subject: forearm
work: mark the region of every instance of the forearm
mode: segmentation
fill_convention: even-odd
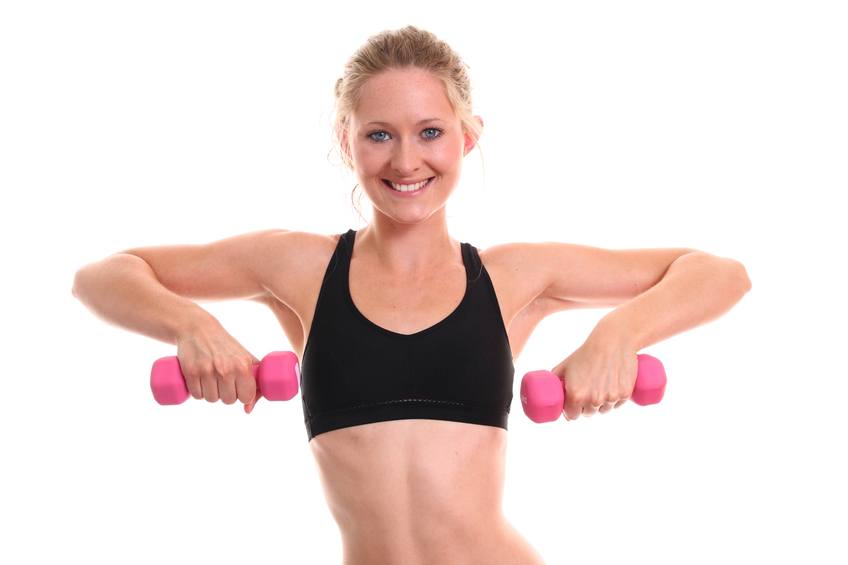
[[[217,322],[212,315],[195,303],[170,291],[159,282],[150,266],[141,258],[126,254],[117,254],[87,266],[76,273],[72,294],[101,319],[119,327],[171,344],[176,344],[178,337],[191,328],[200,324]]]
[[[682,332],[716,319],[725,313],[750,290],[751,284],[744,267],[736,261],[700,252],[683,255],[672,263],[664,277],[654,286],[608,313],[598,324],[593,334],[625,343],[637,351]]]

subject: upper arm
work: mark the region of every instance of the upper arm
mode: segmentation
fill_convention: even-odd
[[[609,249],[576,244],[553,242],[524,244],[530,268],[541,291],[539,297],[572,303],[586,307],[614,307],[644,292],[659,282],[676,259],[688,253],[698,252],[694,249],[682,248]]]
[[[273,259],[282,260],[286,244],[285,238],[291,231],[274,229],[252,232],[202,244],[153,246],[128,249],[118,253],[129,254],[139,257],[149,264],[161,284],[173,292],[188,299],[201,300],[217,300],[240,299],[264,300],[268,293],[268,266]]]

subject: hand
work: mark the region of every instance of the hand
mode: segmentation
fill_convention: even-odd
[[[634,388],[638,370],[637,352],[620,340],[593,333],[584,344],[551,371],[558,376],[563,383],[565,394],[564,412],[566,420],[571,421],[582,415],[590,417],[597,412],[605,413],[619,407],[631,397]]]
[[[244,411],[249,414],[262,396],[254,376],[254,366],[260,364],[259,360],[249,352],[216,322],[195,326],[177,339],[179,363],[189,392],[196,399],[204,398],[211,403],[220,400],[229,405],[239,400],[245,404]]]

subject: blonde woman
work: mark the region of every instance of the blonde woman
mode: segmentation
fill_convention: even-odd
[[[197,246],[183,245],[130,249],[79,269],[73,293],[97,314],[128,329],[175,344],[191,396],[211,402],[242,403],[249,414],[260,397],[249,369],[257,360],[194,300],[250,299],[264,303],[276,314],[301,364],[301,395],[307,439],[319,466],[328,504],[341,532],[345,564],[532,565],[544,561],[502,514],[502,500],[508,417],[513,398],[514,363],[537,324],[548,315],[569,308],[627,305],[602,319],[583,345],[553,370],[562,379],[569,374],[565,417],[570,420],[617,408],[630,397],[636,377],[636,354],[641,348],[724,313],[751,288],[745,269],[739,262],[687,248],[614,250],[561,243],[510,243],[482,249],[450,237],[445,208],[459,181],[464,157],[474,149],[483,129],[483,119],[472,114],[469,78],[461,58],[430,32],[410,26],[373,35],[350,59],[335,86],[337,139],[340,152],[373,206],[373,219],[365,228],[328,235],[278,229],[245,234]],[[705,279],[711,292],[699,292]]]

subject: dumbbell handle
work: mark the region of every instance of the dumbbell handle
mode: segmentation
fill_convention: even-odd
[[[565,393],[562,382],[557,375],[549,371],[542,370],[528,372],[523,376],[521,387],[521,401],[525,414],[533,421],[539,423],[557,420],[563,411],[565,399]],[[637,354],[638,363],[637,376],[631,398],[636,403],[640,405],[646,405],[659,403],[663,397],[667,380],[663,365],[657,358],[644,354]]]
[[[267,400],[280,401],[289,400],[297,394],[300,377],[300,370],[297,356],[292,352],[271,352],[263,358],[261,362],[253,365],[252,372],[260,392]],[[152,366],[150,384],[154,398],[160,405],[171,405],[180,404],[187,400],[189,394],[177,355],[157,359]]]

